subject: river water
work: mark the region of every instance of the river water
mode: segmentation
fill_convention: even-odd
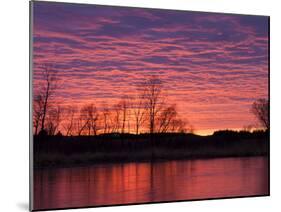
[[[107,205],[152,202],[182,200],[190,200],[212,198],[244,196],[265,195],[269,193],[268,176],[268,161],[267,157],[238,157],[234,158],[229,158],[190,160],[172,161],[164,162],[126,163],[94,165],[85,167],[65,168],[54,168],[34,170],[34,209],[43,209],[79,207]]]

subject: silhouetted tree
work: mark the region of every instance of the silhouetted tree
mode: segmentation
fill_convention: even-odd
[[[159,126],[159,130],[157,130],[161,133],[165,133],[167,132],[171,129],[172,125],[172,122],[176,119],[177,115],[176,108],[175,110],[175,105],[172,105],[162,110],[158,119]]]
[[[113,105],[112,118],[113,119],[112,123],[113,121],[112,126],[112,132],[117,133],[118,133],[120,129],[121,115],[121,106],[118,102],[118,104]]]
[[[80,110],[80,113],[78,117],[77,116],[76,125],[77,133],[79,136],[86,133],[85,132],[85,131],[88,125],[89,121],[88,114],[87,115],[88,111],[87,105],[83,106]]]
[[[47,114],[49,108],[48,108],[50,103],[50,99],[53,95],[57,87],[57,83],[58,79],[57,77],[57,73],[53,67],[50,65],[46,64],[42,66],[42,74],[43,80],[42,85],[39,92],[42,98],[42,102],[43,106],[42,110],[41,129],[42,130],[46,129],[45,128],[45,122]]]
[[[131,107],[132,107],[132,113],[135,124],[135,133],[138,134],[139,134],[139,131],[142,125],[145,121],[145,117],[146,113],[144,102],[144,97],[145,96],[141,95],[136,98]]]
[[[93,104],[91,104],[87,106],[87,115],[89,120],[88,124],[87,128],[88,126],[88,133],[89,131],[88,135],[91,135],[91,129],[93,133],[95,135],[97,135],[98,128],[97,124],[98,120],[98,115],[99,117],[97,109]]]
[[[103,133],[106,134],[104,133],[109,133],[110,131],[110,112],[107,106],[104,106],[102,113],[102,120],[103,124],[102,122]]]
[[[131,133],[130,132],[131,127],[130,118],[127,118],[127,133]],[[130,110],[128,110],[127,115],[128,116],[130,117]]]
[[[268,130],[269,130],[269,100],[265,99],[257,99],[252,105],[251,111],[256,117],[260,123],[262,127],[263,127]]]
[[[173,119],[171,122],[171,132],[184,133],[187,131],[186,126],[185,128],[186,123],[182,120],[178,118],[177,119]]]
[[[66,136],[73,135],[73,133],[75,122],[74,124],[75,120],[75,114],[77,110],[76,109],[74,106],[68,106],[68,107],[64,109],[64,123],[62,124],[65,131],[65,134]]]
[[[84,124],[83,115],[82,117],[80,113],[75,119],[74,123],[74,127],[75,129],[76,135],[80,136],[81,135],[83,131],[86,126],[85,122]]]
[[[33,123],[34,131],[34,135],[37,135],[38,133],[39,125],[41,121],[43,112],[43,99],[41,95],[39,94],[37,95],[35,95],[33,101]]]
[[[59,126],[61,122],[61,107],[59,106],[55,107],[57,108],[53,108],[50,110],[49,111],[47,119],[46,130],[48,135],[54,135],[58,132]]]
[[[120,104],[121,108],[122,120],[121,133],[124,133],[125,131],[126,124],[128,112],[128,101],[126,96],[124,97],[123,97],[119,104]]]
[[[78,135],[86,134],[87,135],[93,135],[91,134],[97,135],[98,125],[97,127],[98,115],[97,108],[93,105],[95,104],[87,104],[82,107],[80,111],[80,116],[78,122],[79,129],[78,131]]]
[[[151,134],[155,132],[155,128],[156,118],[159,113],[161,110],[163,102],[163,99],[161,95],[162,93],[162,83],[158,78],[154,77],[152,77],[144,83],[143,87],[144,95],[143,93],[145,103],[145,107],[148,112],[149,130],[149,131]]]

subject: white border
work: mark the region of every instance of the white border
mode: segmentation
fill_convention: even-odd
[[[29,6],[27,0],[11,0],[1,2],[0,14],[1,32],[1,36],[0,43],[1,51],[0,88],[1,95],[0,108],[0,126],[1,132],[0,156],[1,174],[0,187],[1,211],[28,211],[28,197],[29,193],[28,184],[29,175],[28,171],[29,133],[29,99],[29,58],[28,54],[29,50]],[[281,190],[280,181],[281,177],[280,172],[280,155],[281,148],[280,123],[281,117],[280,113],[281,103],[280,97],[281,83],[281,67],[280,63],[281,31],[280,25],[281,21],[281,15],[279,1],[273,0],[192,0],[175,0],[171,1],[163,0],[68,0],[68,2],[88,3],[97,4],[131,6],[154,8],[180,9],[187,10],[199,11],[222,12],[244,14],[267,15],[271,16],[271,135],[271,197],[265,197],[189,202],[162,204],[154,204],[131,206],[113,207],[71,210],[66,211],[101,211],[108,212],[113,211],[128,212],[132,210],[137,212],[158,210],[164,212],[173,210],[182,211],[199,211],[218,212],[222,211],[235,212],[239,211],[280,211],[281,207],[280,200],[280,194]]]

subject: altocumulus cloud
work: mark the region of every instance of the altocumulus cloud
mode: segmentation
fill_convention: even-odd
[[[225,128],[239,128],[252,122],[253,118],[249,111],[252,101],[257,98],[267,98],[268,94],[268,18],[260,16],[247,16],[193,12],[159,10],[155,9],[146,10],[134,8],[106,7],[102,6],[36,2],[34,12],[34,85],[36,90],[42,79],[40,72],[40,65],[46,63],[52,63],[59,73],[59,77],[64,81],[63,85],[57,93],[56,98],[65,105],[78,104],[93,101],[100,107],[106,102],[114,103],[125,94],[133,94],[137,85],[150,75],[156,75],[163,80],[170,99],[177,103],[179,112],[183,117],[193,123],[196,128],[201,130]]]

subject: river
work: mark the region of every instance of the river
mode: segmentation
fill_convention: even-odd
[[[267,195],[269,191],[268,178],[268,161],[267,157],[238,157],[234,158],[205,159],[172,161],[164,162],[126,163],[94,165],[85,167],[63,168],[53,168],[34,170],[34,210],[44,209],[65,208],[93,206],[136,203],[184,200],[190,200],[212,198],[246,196]]]

